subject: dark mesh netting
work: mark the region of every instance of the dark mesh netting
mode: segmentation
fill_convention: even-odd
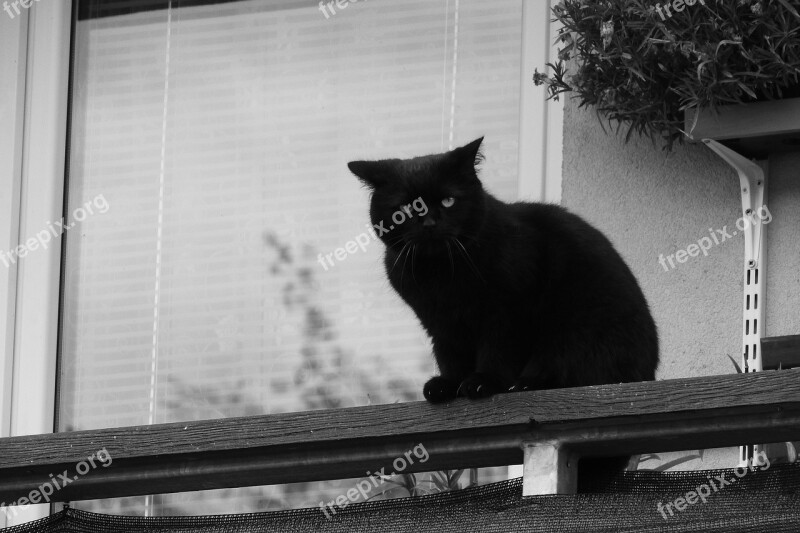
[[[522,479],[423,497],[352,504],[327,518],[319,508],[251,514],[190,517],[159,517],[149,518],[110,516],[69,509],[40,521],[7,529],[4,533],[43,532],[386,532],[610,532],[742,532],[797,533],[800,529],[800,465],[792,464],[766,468],[665,473],[631,472],[617,476],[603,493],[521,498]]]

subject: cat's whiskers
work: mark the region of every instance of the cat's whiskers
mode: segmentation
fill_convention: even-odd
[[[411,253],[412,257],[412,279],[413,279],[416,284],[417,282],[415,275],[415,265],[416,249],[416,245],[415,243],[412,247]]]
[[[414,246],[411,242],[407,243],[410,244],[411,248],[407,249],[406,247],[403,248],[407,250],[405,254],[405,259],[403,260],[403,264],[401,272],[400,290],[402,291],[404,274],[406,270],[406,263],[410,254],[411,250],[413,250]],[[412,260],[412,264],[413,266],[413,262]]]
[[[407,247],[411,245],[411,243],[407,242],[402,248],[400,252],[398,253],[397,257],[394,262],[391,269],[390,270],[389,274],[390,276],[398,262],[402,256]]]
[[[461,241],[457,237],[453,237],[454,241],[461,248],[459,248],[467,262],[467,263],[479,279],[484,283],[486,283],[484,279],[481,275],[477,267],[471,258],[468,252]]]
[[[460,239],[463,239],[468,243],[475,246],[475,247],[480,248],[480,244],[481,244],[479,239],[473,236],[465,235],[461,235]]]
[[[400,236],[395,236],[387,239],[387,244],[389,245],[393,245],[398,243],[404,240],[405,237],[402,235],[398,235]]]
[[[447,240],[443,242],[446,244],[450,263],[451,267],[451,281],[453,281],[454,277],[454,264],[453,257],[450,244],[450,239]]]

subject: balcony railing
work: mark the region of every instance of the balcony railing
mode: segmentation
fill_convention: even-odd
[[[95,468],[50,496],[54,502],[358,477],[385,467],[390,472],[392,461],[420,443],[424,445],[430,460],[411,464],[404,472],[522,464],[526,450],[525,494],[564,493],[574,489],[576,456],[607,456],[800,440],[800,371],[781,371],[506,394],[479,401],[459,400],[445,405],[431,405],[423,402],[82,431],[0,439],[0,501],[16,501],[66,469],[74,473],[75,465],[104,447],[114,461],[108,468]]]

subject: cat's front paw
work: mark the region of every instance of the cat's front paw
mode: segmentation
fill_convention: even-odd
[[[441,376],[434,376],[426,382],[423,388],[423,394],[427,401],[434,403],[442,403],[456,398],[458,387],[457,383]]]
[[[495,377],[484,373],[474,373],[465,379],[460,385],[458,389],[458,396],[462,396],[471,399],[485,398],[497,393],[503,392],[504,388]]]
[[[536,390],[535,379],[522,377],[517,380],[512,385],[508,390],[508,392],[521,392],[525,391]]]

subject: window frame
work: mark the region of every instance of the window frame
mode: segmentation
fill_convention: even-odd
[[[64,215],[68,145],[69,78],[71,65],[72,0],[33,2],[14,19],[0,13],[0,44],[6,53],[0,55],[0,88],[9,96],[0,103],[0,116],[13,118],[0,122],[0,228],[9,228],[0,235],[0,251],[10,251]],[[0,437],[53,433],[57,417],[57,385],[63,245],[60,236],[52,240],[49,248],[36,250],[8,268],[0,265],[0,398]],[[534,69],[555,58],[554,39],[555,27],[550,21],[550,9],[555,0],[523,3],[522,29],[523,33],[520,75],[519,199],[559,203],[561,198],[563,102],[547,101],[544,87],[535,87],[531,79]],[[0,512],[0,525],[13,525],[46,516],[49,510],[46,505],[33,505],[8,520]]]
[[[545,86],[535,86],[531,79],[536,68],[544,69],[547,62],[554,63],[558,60],[555,44],[559,23],[551,20],[553,5],[559,0],[546,0],[542,2],[523,2],[522,29],[522,51],[520,83],[521,104],[520,109],[519,176],[519,199],[524,200],[555,203],[561,203],[564,108],[564,99],[547,101]]]
[[[12,19],[3,14],[0,30],[14,45],[0,59],[0,70],[12,88],[11,97],[3,104],[12,106],[9,111],[14,120],[3,126],[0,160],[9,162],[0,168],[0,181],[3,185],[3,221],[11,230],[0,237],[0,249],[7,252],[20,245],[63,215],[70,38],[72,1],[62,0],[57,2],[36,2]],[[0,310],[0,342],[4,349],[0,363],[0,382],[4,386],[0,395],[0,437],[48,433],[53,433],[55,412],[59,307],[62,251],[60,237],[55,237],[46,249],[33,249],[5,272],[0,272],[0,282],[8,293],[4,309]],[[13,525],[46,516],[50,510],[48,505],[32,505],[9,517],[0,517]]]

